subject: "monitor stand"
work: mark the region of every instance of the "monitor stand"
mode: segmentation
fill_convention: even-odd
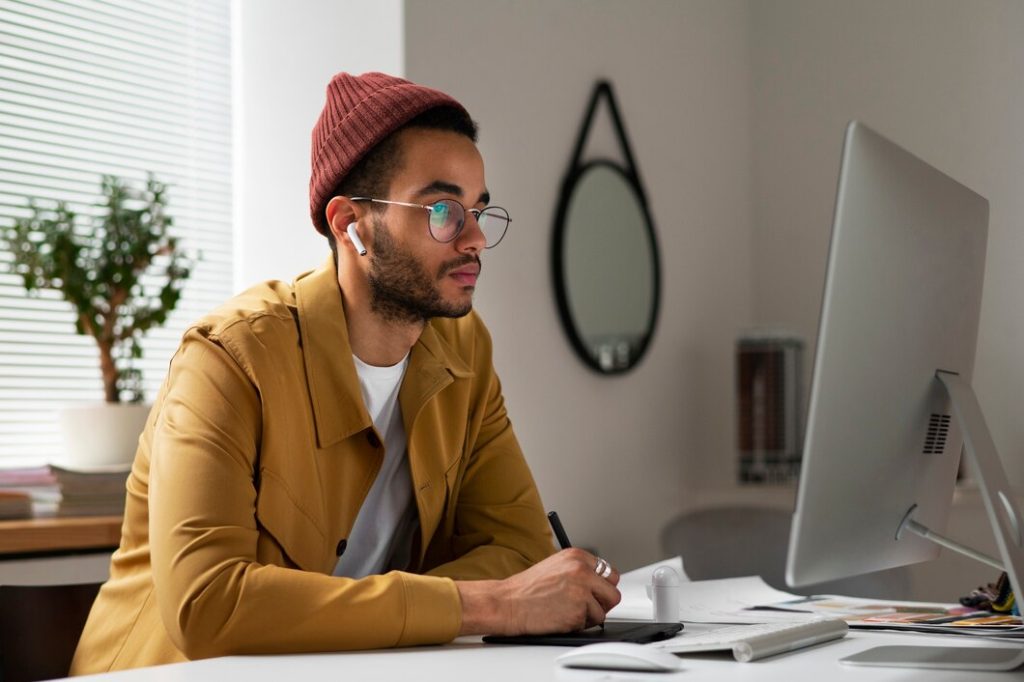
[[[1007,572],[1018,605],[1022,604],[1021,579],[1024,575],[1024,520],[1018,510],[1004,470],[972,387],[957,374],[939,370],[935,376],[944,386],[951,400],[954,414],[961,428],[966,456],[981,492],[987,515],[998,545],[1001,562],[974,551],[937,534],[912,519],[913,507],[908,513],[900,527],[900,533],[905,528],[925,538]],[[864,665],[990,671],[1008,671],[1024,665],[1024,647],[1018,645],[995,647],[960,647],[886,646],[874,648],[840,660],[848,665]]]
[[[996,672],[1013,670],[1024,664],[1024,648],[1018,646],[986,647],[913,646],[900,645],[876,647],[839,660],[845,665],[946,669]]]

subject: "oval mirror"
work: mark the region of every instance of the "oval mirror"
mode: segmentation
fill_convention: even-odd
[[[562,198],[562,217],[556,228],[559,232],[560,254],[556,255],[557,285],[560,295],[563,320],[577,350],[588,365],[603,373],[624,372],[637,364],[648,345],[655,321],[658,297],[658,262],[651,222],[641,194],[628,174],[617,165],[604,161],[596,161],[580,167],[567,195]]]
[[[557,302],[564,328],[575,350],[588,366],[604,374],[621,373],[633,368],[643,357],[652,336],[657,317],[659,300],[659,260],[654,229],[641,183],[610,84],[602,81],[595,87],[562,189],[556,217],[553,245],[553,267]],[[583,163],[581,159],[596,109],[602,98],[606,100],[625,162],[621,164],[604,159]]]

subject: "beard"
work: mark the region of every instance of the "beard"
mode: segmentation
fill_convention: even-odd
[[[431,276],[413,254],[396,243],[382,220],[375,216],[373,220],[374,230],[373,250],[370,255],[370,268],[368,280],[371,294],[371,309],[388,322],[421,323],[435,317],[459,318],[468,314],[472,308],[472,301],[453,303],[444,300],[438,285],[448,273],[471,263],[481,263],[478,256],[467,254],[442,264],[435,275]]]

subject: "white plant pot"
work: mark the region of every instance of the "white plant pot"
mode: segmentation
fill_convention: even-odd
[[[151,406],[143,404],[118,404],[101,402],[67,406],[60,411],[59,418],[67,456],[67,467],[74,469],[86,469],[126,465],[132,462]]]

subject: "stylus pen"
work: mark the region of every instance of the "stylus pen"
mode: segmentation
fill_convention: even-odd
[[[552,511],[546,515],[556,538],[561,549],[567,549],[572,547],[572,546],[556,512]]]
[[[561,549],[567,549],[572,547],[572,546],[556,511],[550,511],[547,515],[550,525]],[[605,626],[604,622],[596,626],[603,630]]]

